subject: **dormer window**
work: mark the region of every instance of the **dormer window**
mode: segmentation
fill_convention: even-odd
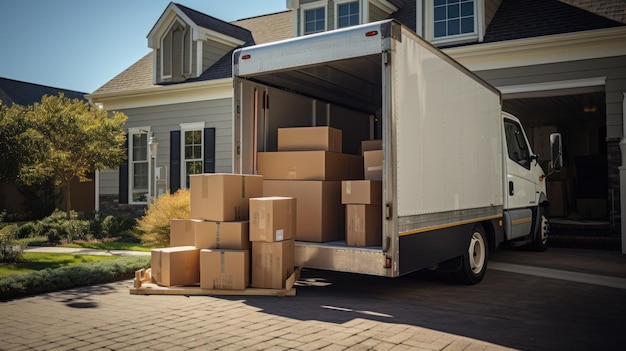
[[[191,35],[191,29],[181,21],[175,20],[162,38],[161,41],[161,50],[160,54],[161,64],[161,77],[163,81],[179,82],[183,81],[190,77],[192,72],[192,59],[191,50],[192,46]]]
[[[336,28],[342,28],[357,25],[361,23],[360,16],[360,10],[359,1],[347,0],[335,0],[336,10]]]
[[[322,0],[324,1],[319,1],[302,5],[301,10],[301,17],[303,18],[302,25],[302,33],[306,35],[326,31],[327,27],[326,19],[328,0]]]
[[[480,27],[479,15],[482,11],[479,7],[481,2],[476,0],[432,0],[428,2],[426,19],[427,23],[427,38],[431,40],[434,44],[452,44],[461,43],[479,40]]]

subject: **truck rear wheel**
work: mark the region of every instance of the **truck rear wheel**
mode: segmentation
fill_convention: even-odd
[[[459,271],[452,273],[456,282],[466,284],[476,284],[483,280],[487,267],[488,255],[488,247],[485,232],[482,225],[478,224],[474,227],[472,235],[470,238],[467,251],[463,254],[461,267]]]

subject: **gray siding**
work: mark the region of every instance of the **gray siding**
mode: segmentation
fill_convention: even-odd
[[[502,1],[503,0],[485,0],[484,5],[485,6],[484,11],[484,28],[488,27],[496,12]]]
[[[475,72],[494,86],[505,86],[581,79],[590,78],[606,77],[605,91],[606,95],[606,109],[607,139],[622,138],[623,106],[623,94],[626,90],[626,56],[578,61],[512,68]]]
[[[202,57],[203,59],[202,68],[204,72],[207,69],[220,59],[232,49],[232,47],[217,42],[211,41],[205,41],[203,45],[203,53]]]
[[[386,19],[389,15],[384,11],[378,7],[370,3],[369,8],[369,21],[367,22],[375,22],[377,21]]]
[[[159,144],[157,158],[158,164],[169,164],[170,152],[170,130],[180,130],[180,123],[205,122],[205,128],[216,128],[216,173],[232,173],[232,98],[215,100],[180,104],[156,106],[122,110],[129,118],[125,126],[126,129],[136,127],[151,127]],[[114,171],[103,171],[100,176],[100,194],[105,195],[113,195],[118,194],[118,173]]]

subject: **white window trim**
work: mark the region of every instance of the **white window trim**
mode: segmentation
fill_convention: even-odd
[[[300,35],[305,35],[305,13],[306,11],[320,8],[324,8],[325,15],[324,22],[324,31],[328,31],[328,0],[323,0],[301,5],[300,10]]]
[[[180,126],[181,135],[180,140],[181,144],[180,147],[181,153],[180,158],[181,162],[180,171],[181,181],[180,187],[187,189],[186,178],[186,171],[185,148],[185,131],[191,131],[200,130],[201,132],[202,143],[201,144],[201,159],[204,163],[204,142],[205,144],[204,135],[204,129],[207,123],[203,122],[194,122],[192,123],[181,123]]]
[[[477,41],[482,43],[484,36],[484,17],[483,0],[474,0],[474,9],[475,13],[474,18],[474,32],[439,38],[434,38],[434,4],[432,0],[426,1],[425,10],[425,19],[424,30],[425,38],[433,44],[435,45],[454,44],[458,44]]]
[[[170,32],[173,26],[178,23],[179,24],[191,31],[191,28],[187,28],[187,24],[179,18],[177,16],[168,27],[161,38],[159,43],[160,47],[160,66],[161,80],[172,79],[172,74],[168,75],[163,75],[164,61],[164,47],[163,42],[165,38]],[[192,51],[193,38],[193,32],[190,32],[189,40],[190,38],[189,48],[190,52],[189,56],[190,58],[190,62],[189,66],[191,69],[193,60],[192,56],[193,50]],[[185,52],[181,52],[182,56],[184,60],[184,53]],[[172,49],[173,45],[174,44],[170,45],[170,50]],[[173,67],[171,67],[170,72],[173,72]],[[172,64],[173,60],[170,60],[170,64]],[[185,71],[184,70],[181,66],[181,71]],[[184,44],[183,46],[183,51],[184,51]],[[183,60],[180,61],[183,62]]]
[[[148,189],[146,199],[146,201],[133,201],[133,191],[134,187],[133,176],[133,135],[138,134],[147,134],[148,139],[151,134],[151,126],[144,126],[142,127],[134,127],[128,129],[128,195],[128,203],[132,205],[144,205],[148,203],[148,199],[150,196],[150,192],[152,188],[152,168],[151,166],[152,162],[150,154],[149,145],[147,145],[148,171]]]
[[[359,17],[358,24],[362,24],[364,23],[363,19],[364,17],[363,10],[362,1],[358,0],[335,0],[334,3],[334,28],[338,30],[339,20],[339,12],[338,10],[340,5],[343,5],[349,3],[357,2],[359,5]]]

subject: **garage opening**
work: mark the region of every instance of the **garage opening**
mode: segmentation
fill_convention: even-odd
[[[534,152],[539,155],[544,170],[548,171],[549,154],[548,135],[557,131],[563,135],[564,167],[560,173],[556,173],[547,178],[547,188],[550,205],[550,214],[553,230],[606,231],[615,227],[614,205],[620,200],[614,197],[615,192],[609,185],[609,171],[606,135],[606,105],[604,85],[596,86],[568,89],[503,94],[503,109],[517,116],[525,126]]]

